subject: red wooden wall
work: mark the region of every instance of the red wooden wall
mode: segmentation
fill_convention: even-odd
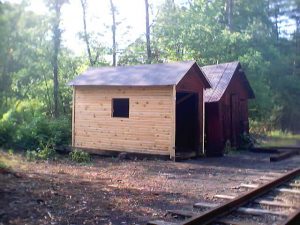
[[[205,105],[206,141],[206,154],[209,156],[219,156],[223,154],[224,148],[227,141],[230,141],[231,146],[239,147],[241,136],[244,132],[249,132],[248,117],[248,94],[246,90],[241,77],[239,75],[237,70],[231,80],[225,92],[222,97],[218,102],[206,103]]]

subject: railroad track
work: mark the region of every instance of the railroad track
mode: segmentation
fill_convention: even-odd
[[[264,180],[268,182],[264,184],[258,184],[258,180],[254,183],[246,184],[242,184],[239,186],[249,189],[247,192],[239,196],[223,195],[217,195],[214,197],[226,199],[228,200],[226,202],[221,204],[202,202],[195,203],[192,210],[168,210],[169,215],[176,216],[177,220],[176,222],[169,222],[161,220],[152,221],[148,222],[148,225],[190,225],[221,224],[244,225],[265,224],[300,225],[300,168],[299,168],[275,178],[265,177]],[[258,217],[262,217],[261,221],[257,220],[252,220]],[[195,208],[203,211],[201,212],[195,212]]]

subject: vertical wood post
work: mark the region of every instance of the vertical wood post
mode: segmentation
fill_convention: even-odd
[[[72,147],[75,147],[75,102],[76,96],[75,98],[76,92],[75,86],[73,86],[73,93],[72,108]]]
[[[172,100],[172,120],[173,118],[172,129],[171,139],[170,148],[170,158],[175,160],[176,153],[175,151],[176,131],[176,87],[177,86],[173,85]]]
[[[202,94],[202,100],[201,98],[202,102],[202,147],[201,145],[202,149],[202,154],[205,155],[205,108],[204,95],[204,91]]]

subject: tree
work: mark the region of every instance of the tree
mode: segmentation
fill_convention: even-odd
[[[147,55],[147,63],[151,64],[152,59],[151,52],[150,34],[149,15],[149,7],[148,0],[145,0],[145,14],[146,30],[146,39]]]
[[[49,0],[48,3],[49,8],[54,11],[54,16],[52,22],[52,32],[53,50],[51,63],[53,68],[53,89],[54,109],[54,116],[56,119],[59,115],[59,84],[58,80],[59,72],[58,57],[60,49],[61,42],[61,38],[62,30],[60,29],[61,15],[61,9],[63,5],[68,1],[66,0]]]
[[[80,0],[82,8],[83,16],[83,24],[84,34],[84,38],[86,45],[88,55],[90,64],[92,67],[94,64],[94,60],[92,59],[90,46],[89,42],[89,38],[87,32],[86,15],[87,1],[85,0]]]
[[[110,6],[112,17],[112,24],[111,28],[112,32],[112,51],[113,61],[112,65],[115,66],[116,66],[116,47],[117,49],[116,44],[116,18],[115,20],[116,9],[113,3],[113,0],[110,0]]]
[[[98,48],[97,47],[95,56],[92,55],[92,51],[90,41],[90,35],[88,34],[87,27],[86,16],[87,18],[87,0],[80,0],[82,9],[83,17],[83,38],[85,42],[88,55],[90,66],[94,66],[98,60],[100,55],[100,48]]]
[[[232,31],[233,29],[232,20],[233,12],[233,8],[234,0],[226,0],[226,5],[227,21],[227,25],[229,30]]]
[[[40,93],[37,88],[43,86],[50,78],[51,67],[49,63],[50,58],[48,48],[49,50],[50,43],[46,36],[49,29],[49,18],[46,16],[36,15],[35,13],[25,10],[26,5],[22,4],[14,4],[4,3],[0,5],[1,10],[0,21],[0,32],[1,36],[0,51],[0,114],[8,110],[9,108],[17,106],[20,102],[29,98],[34,99],[39,96],[40,100],[45,106],[48,105],[50,111],[51,99],[44,98],[46,91]]]

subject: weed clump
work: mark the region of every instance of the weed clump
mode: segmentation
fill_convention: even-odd
[[[8,169],[8,167],[5,163],[0,161],[0,170],[2,169],[6,170],[4,169]]]
[[[52,160],[56,158],[56,152],[51,146],[47,144],[41,149],[38,148],[37,150],[27,150],[25,155],[27,160],[29,161],[42,160]]]
[[[87,163],[91,161],[91,159],[90,154],[81,150],[77,149],[75,149],[75,150],[69,153],[71,160],[78,163]]]

